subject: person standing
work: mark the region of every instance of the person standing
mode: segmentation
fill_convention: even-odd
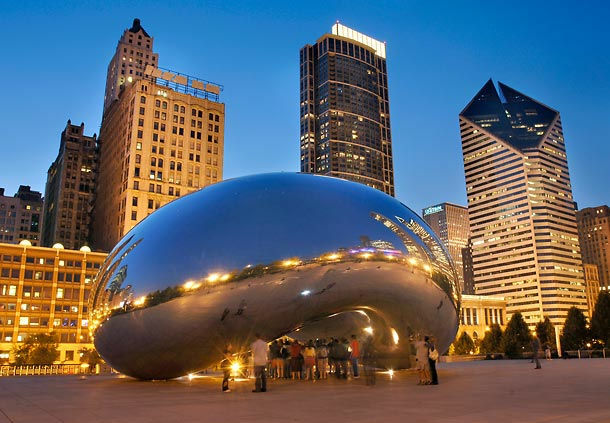
[[[418,385],[425,385],[430,384],[429,369],[429,360],[428,358],[429,354],[428,347],[425,341],[419,336],[417,341],[414,344],[416,351],[416,357],[417,367],[419,378]]]
[[[425,338],[428,348],[428,357],[430,372],[431,381],[430,384],[434,385],[438,385],[438,377],[436,369],[436,363],[439,357],[438,350],[436,350],[434,344],[433,339],[426,336]]]
[[[545,345],[545,354],[546,360],[552,360],[551,354],[551,350],[550,343],[547,342]]]
[[[319,344],[316,350],[317,362],[317,369],[319,373],[319,379],[327,379],[328,354],[328,348],[326,345],[326,340],[322,339]]]
[[[335,339],[331,337],[329,342],[327,346],[328,350],[328,356],[330,368],[330,372],[335,374],[335,377],[337,374],[337,368],[338,370],[337,362],[338,364],[337,357],[337,352],[336,341]]]
[[[350,359],[350,355],[349,348],[350,346],[348,341],[346,338],[342,338],[340,344],[341,369],[343,380],[348,378],[348,366]]]
[[[540,369],[541,367],[539,360],[539,351],[541,347],[539,339],[537,337],[533,337],[531,345],[532,349],[532,357],[536,365],[535,369]]]
[[[288,339],[284,340],[283,345],[280,351],[281,356],[283,363],[283,377],[286,379],[290,379],[290,345]]]
[[[260,334],[256,333],[256,340],[251,345],[253,360],[255,380],[255,388],[252,392],[266,392],[266,375],[265,368],[268,362],[269,345],[263,340],[262,341]]]
[[[355,379],[359,378],[359,374],[358,363],[360,356],[360,346],[355,334],[351,334],[350,350],[351,348],[350,358],[353,372],[353,376]]]
[[[271,363],[271,368],[270,377],[275,378],[280,378],[281,371],[280,368],[280,345],[278,341],[274,340],[269,347],[269,352]]]
[[[221,363],[221,368],[223,372],[222,388],[222,392],[230,392],[229,386],[229,382],[231,371],[231,348],[232,350],[231,344],[226,344],[223,353],[224,357]]]
[[[292,379],[300,379],[301,373],[300,363],[299,357],[301,354],[301,347],[298,341],[294,340],[292,343],[290,350],[290,370]]]
[[[315,379],[314,374],[314,370],[316,355],[315,349],[313,345],[313,341],[311,339],[306,346],[303,351],[305,371],[305,380],[310,380],[314,381]]]

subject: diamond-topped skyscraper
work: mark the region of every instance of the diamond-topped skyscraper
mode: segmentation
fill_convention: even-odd
[[[386,60],[386,44],[336,22],[330,34],[325,34],[314,44],[303,47],[300,52],[300,154],[301,172],[333,176],[359,182],[394,196],[394,185]]]
[[[575,306],[586,313],[587,309],[584,281],[567,158],[559,112],[501,83],[496,88],[490,79],[459,115],[468,204],[476,294],[502,295],[507,299],[507,316],[521,311],[530,327],[547,316],[556,325],[562,325],[570,307]]]

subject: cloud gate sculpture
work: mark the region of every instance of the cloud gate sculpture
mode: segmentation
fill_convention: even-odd
[[[224,344],[231,343],[236,348],[246,348],[258,331],[268,341],[287,334],[305,339],[372,332],[382,363],[392,367],[408,366],[412,336],[433,335],[442,352],[449,346],[457,330],[460,298],[455,270],[447,251],[423,220],[396,199],[367,186],[339,179],[307,174],[278,173],[242,177],[221,182],[171,202],[145,219],[124,236],[107,258],[95,281],[94,294],[90,298],[91,320],[95,346],[104,359],[118,371],[140,379],[170,379],[213,366],[221,360]]]

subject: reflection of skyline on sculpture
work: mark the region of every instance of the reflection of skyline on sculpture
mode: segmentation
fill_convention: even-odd
[[[214,363],[218,358],[210,343],[217,345],[236,335],[235,343],[247,340],[256,329],[269,339],[284,335],[313,322],[319,322],[341,313],[364,310],[379,328],[379,341],[388,343],[386,350],[390,357],[407,347],[391,339],[407,340],[412,334],[429,333],[437,335],[441,344],[451,342],[460,301],[453,266],[441,243],[418,216],[398,201],[372,188],[339,179],[301,174],[266,174],[234,179],[219,183],[168,204],[137,225],[111,253],[99,274],[91,304],[93,312],[91,328],[95,333],[96,346],[111,364],[125,373],[145,378],[173,377],[186,369],[193,371]],[[133,352],[150,356],[165,373],[128,359]],[[171,350],[176,355],[185,348],[191,349],[193,357],[166,363],[163,351]],[[117,336],[130,339],[129,345],[116,341]],[[202,333],[197,339],[183,331]],[[154,327],[159,330],[149,334],[147,327]]]
[[[170,268],[165,270],[163,281],[156,289],[162,289],[169,285],[180,284],[186,280],[201,278],[203,269],[208,269],[206,274],[225,273],[257,264],[268,264],[278,260],[300,257],[301,261],[337,250],[336,239],[342,240],[340,247],[349,248],[361,244],[361,235],[373,240],[386,239],[404,253],[409,253],[407,245],[415,245],[420,249],[436,249],[435,255],[447,265],[450,259],[441,243],[434,235],[426,241],[399,221],[408,217],[407,222],[413,222],[418,226],[426,226],[422,219],[402,205],[393,210],[394,224],[399,225],[409,239],[408,244],[404,236],[389,235],[385,225],[368,225],[370,214],[375,212],[373,203],[369,205],[364,198],[351,200],[368,207],[370,213],[363,213],[361,209],[354,207],[342,207],[340,214],[331,209],[325,209],[323,214],[317,209],[317,204],[333,204],[332,194],[316,193],[316,207],[311,207],[306,200],[289,192],[283,193],[282,199],[265,198],[266,204],[265,212],[254,209],[244,210],[233,204],[234,198],[218,198],[219,187],[235,180],[229,180],[204,189],[207,195],[200,211],[181,207],[176,203],[168,205],[156,211],[155,216],[159,219],[170,218],[175,215],[178,219],[191,222],[193,230],[211,221],[216,223],[207,227],[204,239],[183,238],[177,247],[164,249]],[[239,202],[255,204],[261,199],[257,189],[274,189],[273,185],[266,187],[267,182],[260,176],[251,177],[251,190],[240,193]],[[164,225],[163,229],[147,232],[147,242],[138,247],[140,253],[154,257],[157,252],[157,242],[164,231],[173,229]],[[296,221],[294,216],[321,215],[329,221],[338,222],[346,221],[353,222],[353,226],[335,224],[331,226]],[[136,272],[141,279],[156,280],[159,276],[152,267],[144,265],[130,270]],[[206,239],[214,239],[213,245],[207,245],[196,255],[190,255],[187,263],[182,257],[185,251],[197,249],[200,243],[206,243]],[[236,245],[235,240],[226,234],[238,228],[240,239],[248,240],[247,244]],[[365,235],[352,228],[366,225],[368,230]],[[268,209],[277,211],[276,216],[264,215]],[[248,220],[260,222],[256,227],[247,224]],[[335,238],[327,239],[331,230]],[[299,240],[299,247],[295,246],[293,240]],[[137,297],[145,293],[133,292]],[[137,226],[148,224],[146,220]],[[111,251],[111,256],[119,251]]]

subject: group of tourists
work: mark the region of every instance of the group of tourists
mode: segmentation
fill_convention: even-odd
[[[269,377],[279,379],[311,380],[327,379],[329,373],[334,375],[338,378],[359,377],[358,366],[360,355],[360,345],[355,335],[352,335],[351,340],[332,338],[328,341],[324,339],[310,340],[304,344],[296,340],[275,340],[269,346],[269,354],[270,366]]]
[[[269,344],[256,334],[256,339],[251,345],[255,385],[253,392],[267,392],[267,378],[315,381],[327,379],[330,374],[338,379],[360,378],[360,364],[365,374],[365,383],[370,386],[375,384],[376,357],[377,355],[372,336],[368,335],[361,343],[354,334],[350,340],[343,338],[318,339],[305,342],[287,339],[274,341]],[[439,384],[435,366],[439,354],[429,336],[414,343],[416,351],[417,368],[419,372],[419,384]],[[230,346],[226,346],[224,352],[225,358],[221,364],[224,374],[222,385],[223,392],[230,392],[229,385],[232,352]]]

